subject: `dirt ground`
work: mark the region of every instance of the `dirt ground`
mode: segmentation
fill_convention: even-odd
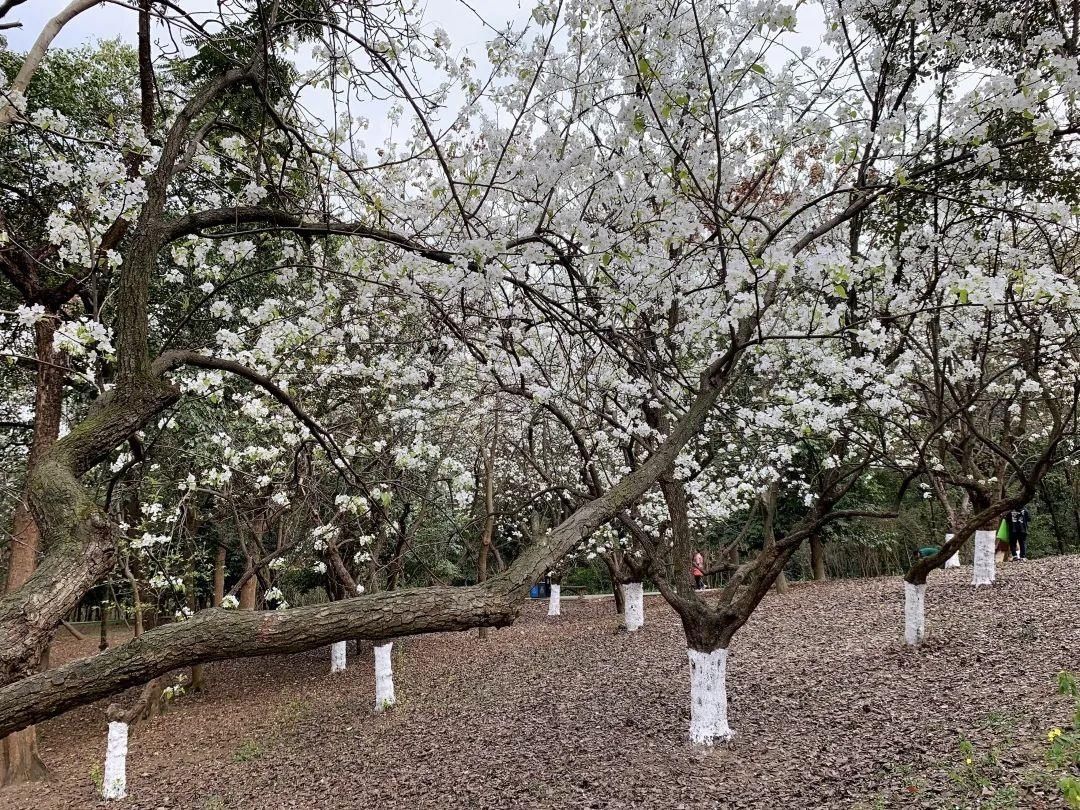
[[[472,633],[412,638],[395,645],[396,710],[375,716],[372,649],[350,650],[347,673],[330,676],[328,650],[211,665],[207,692],[180,697],[164,715],[131,730],[127,800],[109,804],[117,808],[588,808],[1064,807],[1045,759],[1047,729],[1070,724],[1073,703],[1056,692],[1058,670],[1080,670],[1080,556],[1002,565],[994,588],[973,591],[970,568],[933,574],[927,592],[928,643],[915,653],[901,645],[903,587],[899,578],[796,585],[786,597],[771,595],[731,645],[728,669],[730,720],[737,737],[730,746],[698,751],[688,744],[689,668],[679,623],[659,597],[646,599],[646,627],[638,634],[619,633],[610,600],[564,600],[564,617],[548,620],[543,603],[529,603],[520,622],[481,641]],[[96,806],[94,779],[104,762],[104,703],[71,712],[40,727],[42,755],[53,772],[49,785],[0,792],[0,807],[42,810]],[[80,645],[62,639],[53,661],[95,651],[94,639]]]

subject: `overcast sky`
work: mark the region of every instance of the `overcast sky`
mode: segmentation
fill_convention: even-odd
[[[509,21],[519,28],[527,22],[532,8],[531,0],[428,0],[423,6],[424,27],[431,30],[440,26],[448,32],[454,54],[467,52],[477,65],[479,75],[485,75],[489,67],[486,57],[486,43],[496,35],[493,29],[503,29]],[[137,35],[137,15],[130,5],[112,0],[83,13],[70,22],[53,42],[52,48],[74,47],[102,40],[119,38],[134,45]],[[30,0],[12,11],[5,20],[22,22],[22,27],[5,32],[11,51],[24,52],[29,49],[47,21],[68,4],[69,0]],[[372,102],[366,110],[353,110],[371,120],[365,139],[368,149],[396,136],[384,118],[388,105]],[[302,98],[309,113],[324,119],[333,119],[333,108],[328,94],[309,89]],[[178,4],[198,20],[201,15],[218,17],[218,0],[180,0]],[[154,38],[163,36],[164,28],[160,25],[153,25]],[[460,104],[461,100],[455,97],[450,102]],[[222,0],[227,10],[229,1]]]
[[[531,0],[468,0],[468,6],[456,0],[427,0],[424,20],[432,26],[439,25],[447,30],[455,47],[467,49],[474,59],[481,60],[485,54],[484,44],[491,36],[491,31],[480,22],[480,17],[501,28],[508,21],[525,21],[531,9]],[[107,2],[82,14],[69,24],[54,42],[56,46],[69,47],[101,39],[121,38],[134,43],[136,36],[136,15],[131,9],[115,2]],[[11,48],[20,52],[28,49],[46,22],[67,4],[70,0],[31,0],[13,10],[6,19],[22,22],[24,27],[6,32]],[[217,12],[217,0],[181,0],[180,5],[194,14],[201,10]]]

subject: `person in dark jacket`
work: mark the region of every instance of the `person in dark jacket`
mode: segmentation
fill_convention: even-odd
[[[1019,509],[1011,511],[1008,516],[1009,535],[1012,552],[1013,561],[1026,560],[1026,547],[1030,518],[1030,511],[1022,505]]]

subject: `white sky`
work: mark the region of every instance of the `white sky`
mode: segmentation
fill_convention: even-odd
[[[477,15],[500,28],[508,21],[525,22],[531,10],[531,0],[468,0],[468,6],[456,0],[428,0],[424,17],[426,24],[441,26],[448,32],[455,49],[465,49],[479,64],[483,64],[485,53],[484,43],[493,35],[481,22]],[[60,34],[53,46],[70,47],[102,39],[121,38],[134,44],[136,37],[136,14],[131,8],[111,0],[78,16]],[[12,50],[23,51],[28,49],[46,22],[67,4],[69,0],[30,0],[12,11],[5,20],[23,22],[23,28],[5,32]],[[200,10],[217,11],[217,0],[180,0],[179,5],[196,15]]]
[[[509,21],[519,28],[527,22],[533,5],[532,0],[428,0],[423,5],[423,24],[426,29],[444,28],[450,37],[452,53],[467,53],[477,65],[477,75],[485,76],[490,67],[486,57],[486,43],[496,35],[492,29],[503,29]],[[134,9],[119,0],[108,0],[99,6],[84,12],[68,23],[53,42],[52,48],[76,47],[102,40],[118,38],[134,45],[137,37],[137,16]],[[47,21],[68,4],[69,0],[29,0],[8,14],[4,21],[19,21],[23,27],[4,32],[11,50],[22,53],[29,49]],[[370,147],[395,136],[384,117],[388,105],[375,102],[368,110],[353,110],[358,114],[365,114],[371,122],[365,141]],[[308,111],[329,121],[334,118],[329,94],[309,92],[303,96]],[[202,15],[218,17],[218,0],[179,0],[178,5],[197,19]],[[152,36],[166,42],[163,26],[155,22],[152,27]],[[223,0],[223,5],[228,8],[229,0]]]

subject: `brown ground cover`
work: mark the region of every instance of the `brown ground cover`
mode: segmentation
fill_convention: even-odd
[[[550,621],[544,604],[529,603],[520,622],[479,642],[474,633],[412,638],[395,645],[395,684],[400,706],[390,713],[375,716],[372,650],[350,650],[347,673],[330,676],[328,650],[210,665],[207,692],[180,697],[164,715],[131,730],[127,798],[115,808],[527,808],[828,807],[1035,808],[1064,806],[1045,758],[1047,730],[1070,723],[1073,703],[1056,692],[1057,672],[1080,669],[1080,556],[1002,565],[995,588],[972,591],[969,568],[933,574],[927,592],[928,643],[917,652],[902,646],[903,583],[895,578],[796,585],[786,597],[771,595],[731,645],[728,679],[733,745],[703,752],[688,745],[689,668],[677,618],[657,596],[646,600],[646,627],[637,634],[619,633],[610,600],[564,600],[564,617]],[[95,806],[94,773],[104,762],[105,705],[95,703],[40,726],[42,752],[53,773],[51,784],[0,792],[0,807],[45,809]],[[80,644],[61,638],[53,662],[96,651],[94,638]]]

